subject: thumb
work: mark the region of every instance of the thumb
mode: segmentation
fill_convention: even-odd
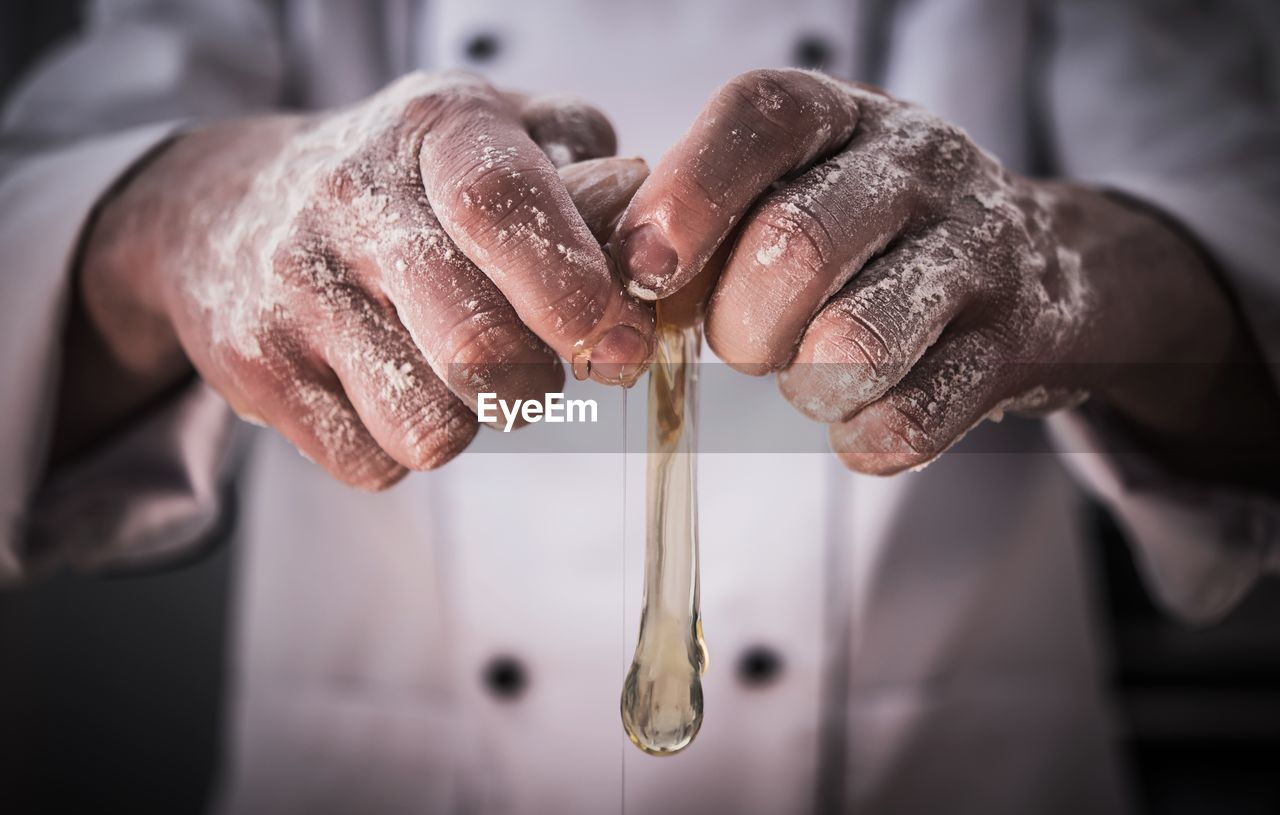
[[[649,173],[648,165],[640,158],[602,158],[579,162],[559,168],[559,174],[574,204],[594,237],[602,244],[607,240],[635,193]]]
[[[580,162],[561,167],[559,173],[573,201],[593,235],[603,244],[612,234],[635,193],[650,173],[643,159],[611,157]],[[664,315],[668,322],[684,327],[701,321],[707,298],[732,247],[732,241],[725,241],[697,276],[664,303]]]

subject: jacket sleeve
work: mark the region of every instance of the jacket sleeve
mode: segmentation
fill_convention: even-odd
[[[1280,388],[1280,120],[1277,116],[1275,46],[1278,16],[1261,4],[1088,0],[1062,0],[1049,5],[1045,118],[1060,172],[1067,176],[1113,189],[1152,205],[1178,222],[1212,257],[1239,304],[1242,316]],[[1248,495],[1215,486],[1177,480],[1134,451],[1116,453],[1124,444],[1096,413],[1075,410],[1052,418],[1051,428],[1068,451],[1068,464],[1113,512],[1134,543],[1136,559],[1155,596],[1174,614],[1194,623],[1209,623],[1230,611],[1261,576],[1280,567],[1280,504],[1273,495]]]
[[[96,203],[125,172],[188,121],[271,106],[279,98],[282,76],[280,47],[266,8],[253,2],[102,0],[91,5],[84,31],[50,52],[7,100],[0,125],[0,417],[0,586],[60,563],[103,569],[134,566],[183,552],[214,525],[221,510],[218,485],[235,437],[233,419],[215,395],[198,383],[108,441],[90,457],[61,472],[45,473],[60,367],[62,334],[77,248]]]

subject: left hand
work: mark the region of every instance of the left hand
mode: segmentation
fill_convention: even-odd
[[[716,92],[685,136],[671,148],[637,194],[615,233],[612,249],[634,294],[650,300],[711,290],[706,307],[706,336],[716,354],[738,370],[757,375],[778,370],[781,392],[800,412],[830,425],[831,446],[850,468],[883,475],[927,464],[983,419],[1008,410],[1043,412],[1077,404],[1093,393],[1155,432],[1176,432],[1195,426],[1239,331],[1230,307],[1199,253],[1159,218],[1089,188],[1021,177],[1002,167],[955,126],[877,90],[798,70],[760,70],[741,75]]]

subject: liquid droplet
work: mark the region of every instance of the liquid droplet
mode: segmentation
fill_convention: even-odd
[[[640,644],[624,684],[621,705],[624,727],[631,741],[644,752],[658,756],[674,754],[688,746],[699,731],[703,717],[703,695],[700,673],[695,663],[699,658],[684,647],[682,637],[651,629]]]

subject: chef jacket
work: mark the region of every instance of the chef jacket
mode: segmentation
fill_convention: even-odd
[[[76,465],[45,473],[72,259],[94,205],[129,166],[174,132],[210,118],[281,108],[319,109],[357,101],[407,70],[464,68],[511,89],[577,94],[603,107],[617,127],[622,152],[656,160],[720,83],[752,67],[800,65],[878,83],[960,125],[1013,169],[1100,184],[1152,204],[1183,224],[1217,262],[1273,372],[1280,374],[1280,175],[1274,74],[1263,70],[1262,28],[1229,4],[1003,0],[705,0],[698,2],[319,0],[98,0],[83,32],[48,55],[7,103],[0,180],[0,578],[12,584],[61,563],[95,571],[163,564],[202,542],[237,496],[232,692],[218,813],[627,812],[1079,813],[1125,811],[1131,803],[1105,688],[1078,507],[1086,489],[1118,517],[1151,593],[1169,613],[1196,624],[1222,618],[1280,558],[1280,512],[1273,498],[1174,477],[1143,456],[1099,416],[1067,410],[1044,422],[985,424],[930,468],[888,479],[860,477],[811,449],[715,448],[699,455],[703,617],[712,655],[702,733],[678,758],[652,759],[626,744],[617,699],[639,616],[644,452],[514,452],[512,437],[483,432],[473,452],[378,495],[349,490],[306,461],[275,433],[238,424],[214,392],[198,382]],[[701,415],[704,433],[752,407],[781,404],[771,383],[737,376],[732,387],[707,388]],[[616,413],[619,392],[571,384]],[[798,439],[821,428],[782,410]],[[643,423],[643,397],[630,394],[630,424]]]

